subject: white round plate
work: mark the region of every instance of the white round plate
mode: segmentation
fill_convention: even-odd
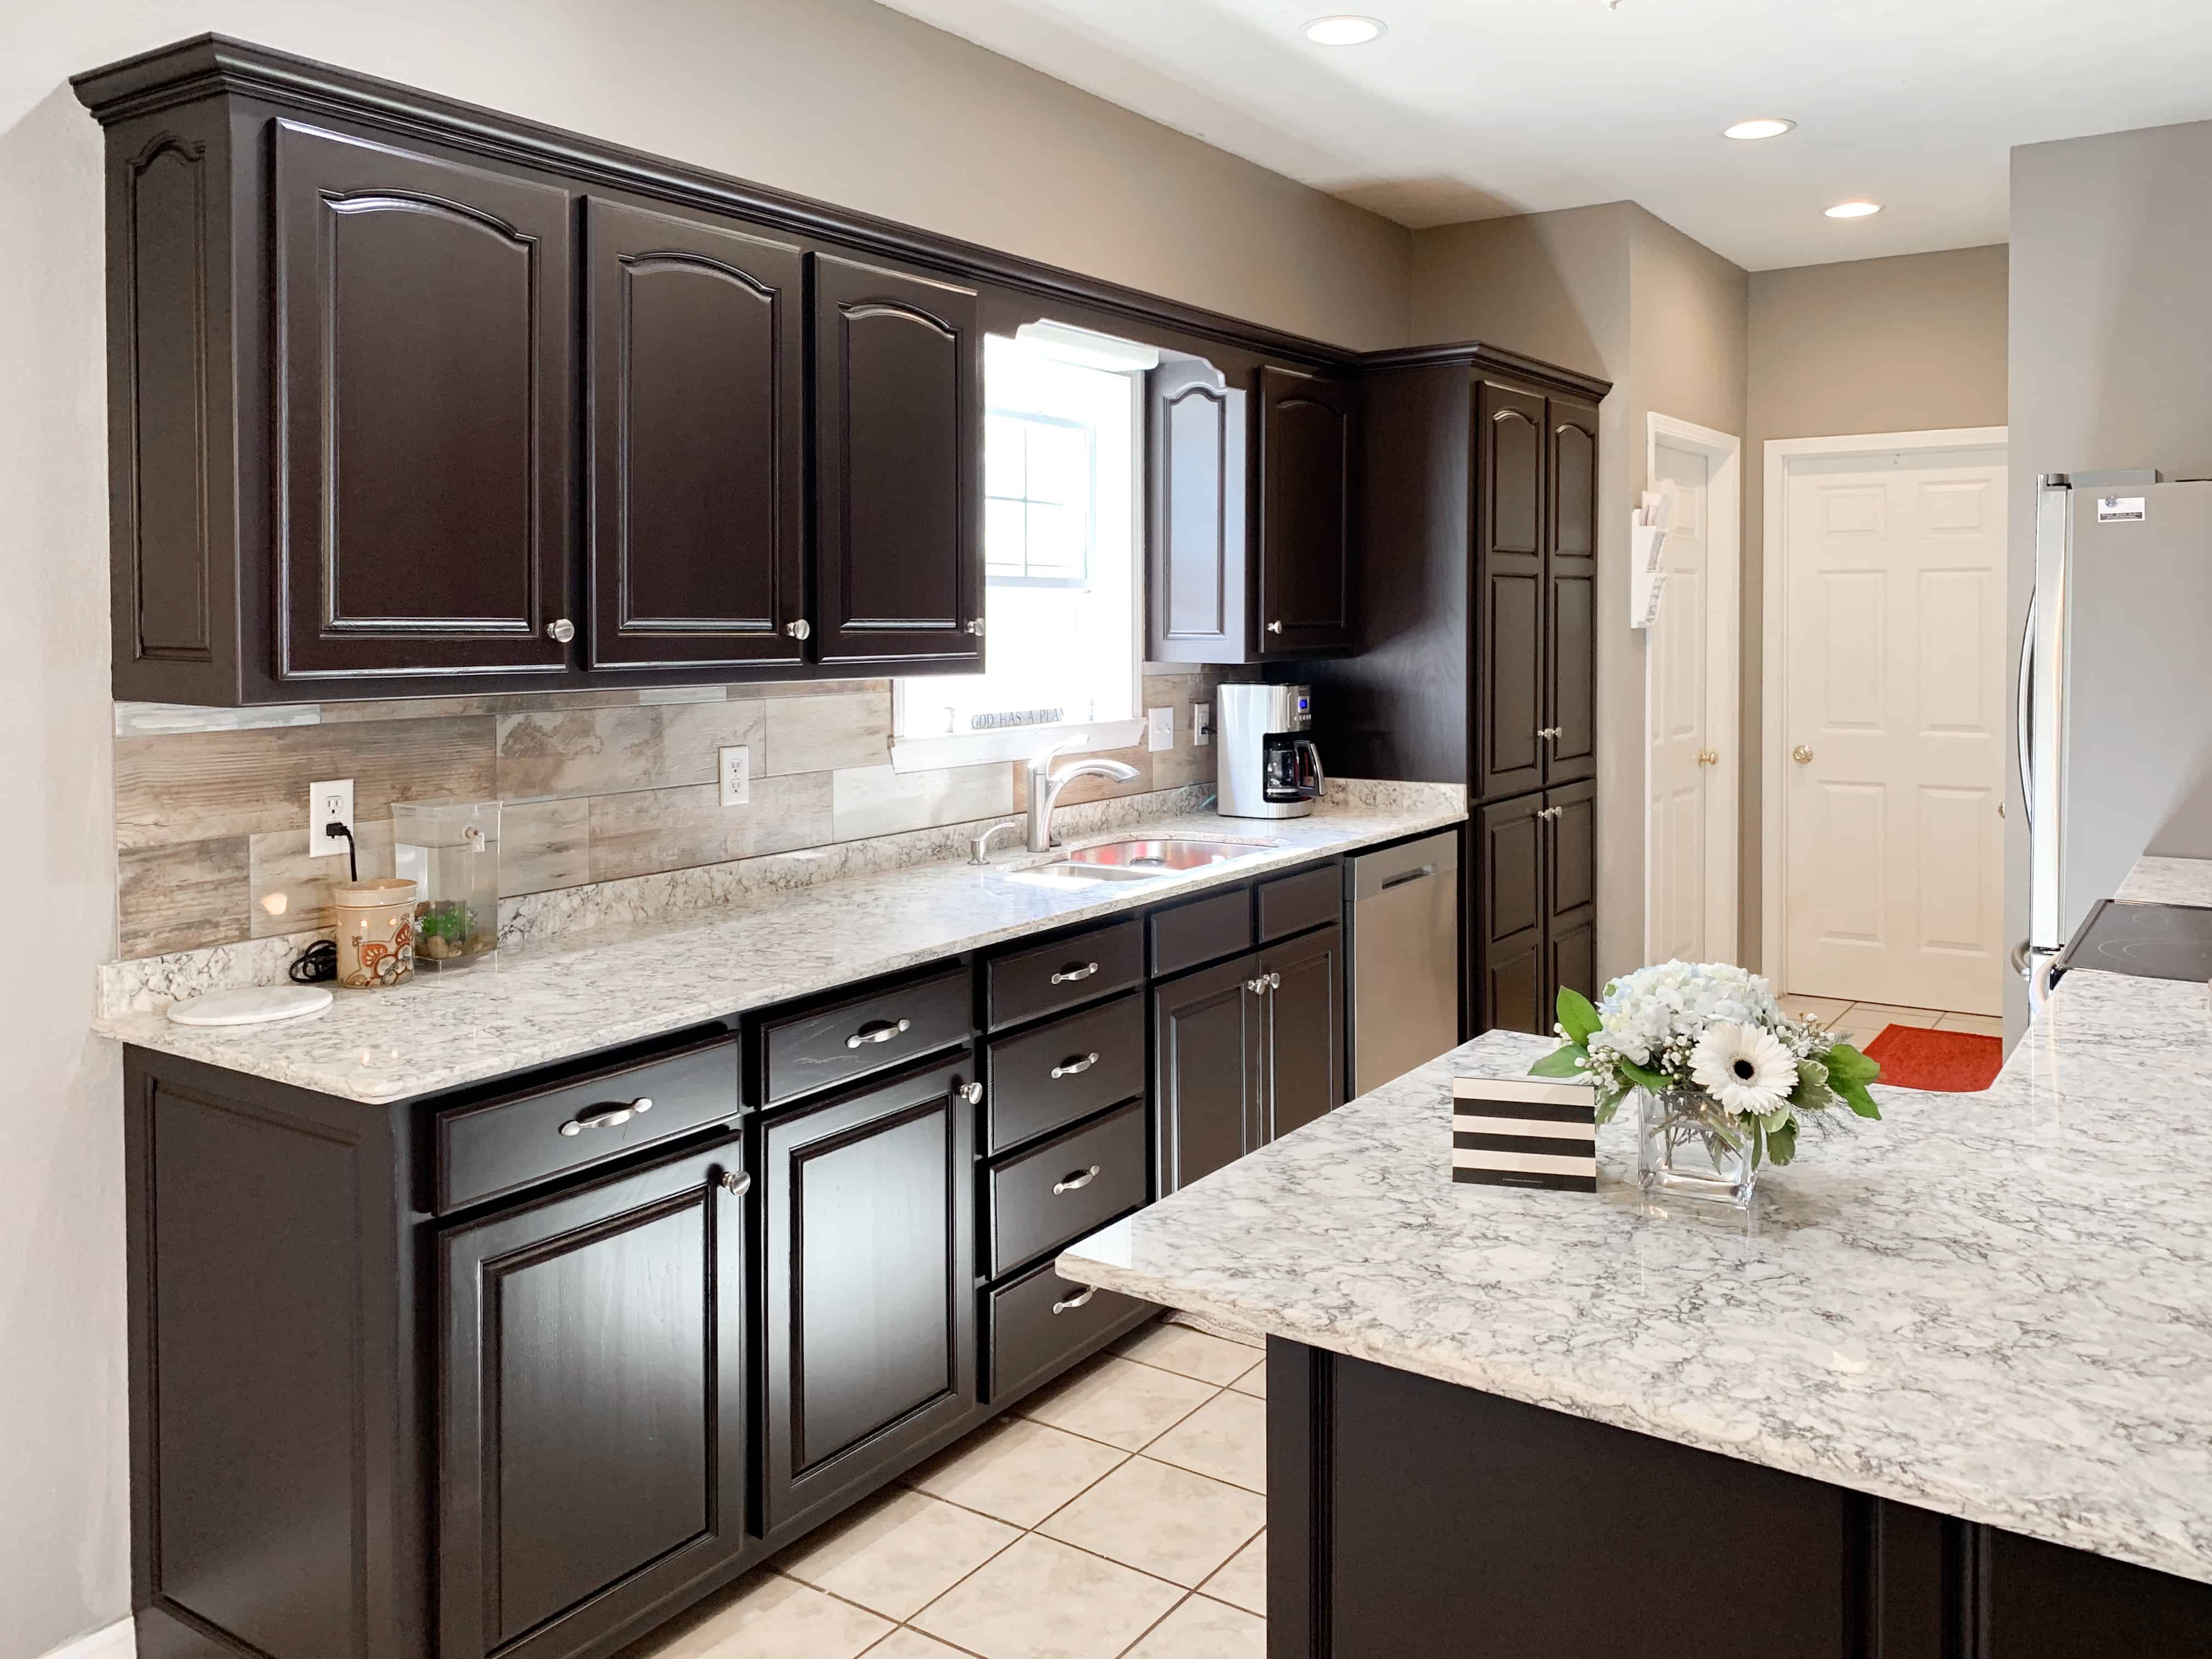
[[[288,1019],[319,1013],[333,1002],[332,990],[324,986],[285,985],[241,988],[215,993],[171,1005],[167,1012],[169,1021],[188,1026],[236,1026]]]

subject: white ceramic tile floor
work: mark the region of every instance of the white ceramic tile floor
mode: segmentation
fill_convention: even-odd
[[[1265,1659],[1264,1368],[1255,1348],[1179,1326],[1149,1325],[889,1489],[620,1656],[626,1659]]]
[[[1817,1019],[1837,1036],[1863,1048],[1887,1025],[1895,1024],[2003,1036],[2002,1019],[1989,1016],[1863,1002],[1848,1003],[1835,1000],[1790,994],[1778,999],[1786,1011],[1798,1017]]]

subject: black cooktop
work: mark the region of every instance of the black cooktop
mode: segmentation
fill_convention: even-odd
[[[2106,899],[2093,910],[2058,957],[2052,978],[2072,968],[2087,968],[2137,976],[2203,982],[2212,980],[2212,908],[2179,905],[2124,903]]]

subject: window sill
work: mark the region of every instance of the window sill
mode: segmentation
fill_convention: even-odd
[[[903,773],[1030,759],[1049,747],[1060,747],[1070,754],[1135,748],[1144,741],[1146,722],[1139,718],[1124,720],[1025,726],[931,737],[893,738],[890,756],[894,771]]]

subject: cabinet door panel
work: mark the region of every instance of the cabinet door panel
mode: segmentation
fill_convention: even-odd
[[[1351,586],[1357,392],[1348,382],[1270,365],[1260,371],[1259,655],[1273,658],[1352,647]]]
[[[557,188],[278,121],[275,125],[277,329],[285,362],[278,389],[280,585],[276,672],[281,678],[562,668],[567,650],[544,630],[568,610],[570,416],[570,196]]]
[[[799,660],[804,647],[782,630],[803,614],[805,359],[804,256],[796,246],[685,218],[594,198],[586,204],[591,550],[590,660],[592,665],[714,665]]]
[[[1480,972],[1478,1027],[1547,1033],[1553,1023],[1540,986],[1544,973],[1544,839],[1540,796],[1528,796],[1480,809],[1476,829],[1475,935]]]
[[[1486,799],[1540,787],[1544,775],[1546,701],[1544,509],[1545,404],[1538,397],[1483,381],[1474,387],[1474,434],[1477,499],[1475,514],[1477,795]]]
[[[982,640],[968,627],[983,615],[981,493],[981,340],[975,291],[823,254],[816,256],[817,592],[820,660],[830,663],[918,659],[972,666],[981,662]]]
[[[1151,376],[1152,563],[1149,645],[1152,660],[1242,664],[1248,659],[1249,586],[1247,532],[1247,393],[1221,384],[1221,375],[1203,365],[1179,362],[1156,368]]]
[[[964,1063],[932,1067],[769,1122],[763,1132],[766,1217],[769,1522],[775,1528],[875,1478],[906,1451],[958,1419],[975,1401],[972,1109],[953,1094],[975,1072]]]
[[[1549,405],[1547,434],[1550,491],[1545,636],[1545,725],[1559,733],[1547,745],[1546,782],[1553,783],[1592,776],[1595,771],[1595,703],[1597,410],[1590,405],[1555,400]]]
[[[1259,969],[1271,978],[1271,988],[1267,997],[1265,1079],[1267,1138],[1271,1139],[1304,1126],[1344,1103],[1346,1068],[1344,1049],[1346,969],[1341,927],[1334,924],[1262,951]]]
[[[1595,782],[1586,781],[1547,792],[1543,799],[1553,815],[1545,823],[1544,900],[1547,950],[1544,1006],[1547,1013],[1555,1005],[1557,990],[1563,985],[1595,997]]]
[[[1158,987],[1154,991],[1157,1109],[1158,1113],[1158,1194],[1163,1197],[1246,1154],[1265,1137],[1261,1085],[1262,1026],[1260,1000],[1246,985],[1258,972],[1258,957],[1249,955]]]
[[[746,1496],[744,1203],[718,1179],[742,1165],[742,1143],[734,1139],[635,1174],[452,1230],[440,1242],[443,1307],[440,1653],[452,1656],[566,1651],[744,1547]]]

